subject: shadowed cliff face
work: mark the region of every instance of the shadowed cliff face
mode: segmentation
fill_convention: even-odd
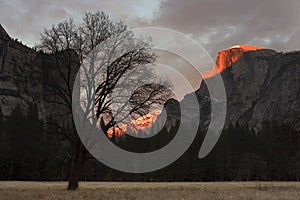
[[[51,90],[49,81],[55,81],[59,82],[62,81],[56,66],[60,66],[63,71],[65,66],[61,62],[64,58],[64,52],[59,53],[56,55],[48,55],[37,52],[34,50],[25,46],[16,40],[11,39],[1,25],[0,28],[0,107],[5,116],[11,113],[18,104],[26,114],[29,104],[36,104],[38,109],[39,117],[45,120],[51,112],[56,114],[65,110],[56,105],[54,106],[45,100],[55,98]],[[72,51],[71,55],[72,71],[75,79],[75,73],[79,67],[79,62],[76,54]]]
[[[9,37],[7,33],[1,24],[0,25],[0,37],[3,38],[8,38]]]

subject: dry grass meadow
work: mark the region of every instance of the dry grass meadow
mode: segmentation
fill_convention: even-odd
[[[80,189],[76,191],[66,191],[67,182],[0,182],[0,199],[5,200],[16,199],[20,200],[27,199],[33,200],[38,199],[49,200],[94,199],[113,200],[111,199],[121,200],[125,199],[132,200],[157,200],[161,199],[166,200],[198,199],[213,200],[217,199],[224,200],[228,199],[233,200],[239,200],[243,199],[252,200],[279,200],[290,199],[288,200],[300,199],[300,182],[220,182],[198,183],[150,183],[128,182],[80,182]]]

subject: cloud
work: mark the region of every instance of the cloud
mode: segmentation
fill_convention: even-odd
[[[187,0],[183,1],[179,0],[170,0],[161,3],[159,11],[153,20],[152,25],[167,27],[178,30],[191,35],[203,45],[212,55],[216,55],[219,50],[227,48],[235,44],[244,43],[252,45],[257,45],[275,49],[281,51],[287,51],[295,48],[299,48],[300,39],[299,38],[299,30],[300,14],[299,9],[300,5],[300,1],[296,0],[278,1],[280,0],[254,0],[250,1],[244,0]]]
[[[2,0],[0,3],[0,15],[1,23],[12,37],[16,37],[18,38],[30,46],[33,46],[39,39],[39,35],[43,30],[44,28],[48,28],[52,25],[60,22],[71,17],[74,18],[75,22],[79,22],[86,11],[92,11],[101,10],[107,13],[115,20],[121,20],[129,22],[134,21],[138,18],[141,20],[147,20],[147,18],[151,18],[153,14],[158,8],[160,0],[146,1],[132,0],[128,1],[118,0],[88,0],[84,1],[80,0],[42,0],[44,1],[36,0]]]
[[[0,2],[0,14],[1,22],[11,35],[20,39],[24,42],[31,46],[38,41],[40,32],[42,32],[44,27],[48,27],[70,17],[74,18],[76,22],[80,20],[84,12],[89,11],[102,10],[110,15],[113,19],[117,20],[121,19],[133,26],[160,26],[167,27],[178,30],[191,36],[198,41],[214,56],[220,50],[239,43],[246,43],[252,45],[258,45],[276,49],[280,51],[286,51],[299,48],[299,32],[300,12],[298,12],[300,5],[300,1],[296,0],[288,0],[284,1],[276,0],[221,0],[155,0],[151,1],[129,0],[89,0],[85,1],[79,0],[46,0],[42,1],[36,0],[4,0]]]

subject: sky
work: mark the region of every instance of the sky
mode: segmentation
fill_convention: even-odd
[[[265,47],[280,51],[300,50],[300,0],[294,0],[195,0],[84,0],[0,0],[0,22],[12,38],[17,38],[30,47],[39,42],[40,34],[44,28],[50,28],[51,26],[71,17],[79,23],[85,11],[92,11],[101,10],[109,14],[112,19],[125,21],[132,28],[148,26],[155,26],[174,29],[188,35],[200,43],[214,60],[217,54],[220,50],[225,49],[237,44],[245,44]]]
[[[122,20],[129,24],[132,28],[144,26],[157,26],[171,28],[182,32],[189,35],[196,40],[207,49],[210,54],[215,55],[219,50],[227,48],[236,44],[245,43],[251,45],[263,46],[274,49],[278,51],[287,51],[300,49],[300,1],[295,0],[224,0],[127,0],[44,0],[0,0],[0,22],[11,36],[19,39],[29,46],[32,46],[39,41],[40,34],[44,28],[48,28],[70,17],[79,22],[84,12],[91,11],[101,10],[110,15],[113,20]]]

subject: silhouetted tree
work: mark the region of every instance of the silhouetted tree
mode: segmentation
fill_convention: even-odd
[[[124,23],[111,21],[107,15],[100,11],[93,13],[86,13],[80,25],[75,25],[72,19],[62,22],[48,30],[46,28],[41,36],[41,42],[38,48],[49,54],[53,55],[56,63],[54,72],[52,77],[48,77],[50,95],[45,99],[55,107],[62,106],[59,120],[46,123],[56,127],[58,132],[68,140],[73,148],[72,159],[70,170],[68,189],[74,190],[78,188],[78,181],[81,169],[88,155],[85,148],[77,135],[72,115],[72,89],[78,67],[74,66],[74,50],[78,57],[78,64],[83,64],[84,66],[80,72],[86,81],[80,82],[87,85],[79,85],[87,97],[82,103],[86,118],[90,119],[92,123],[96,124],[99,118],[104,118],[101,125],[105,132],[111,127],[115,126],[124,121],[128,114],[124,115],[125,110],[118,110],[114,117],[112,114],[111,98],[113,90],[118,90],[120,95],[124,95],[119,83],[125,78],[130,80],[131,86],[135,86],[145,72],[149,75],[154,75],[143,66],[154,62],[155,58],[148,40],[140,38],[135,38],[133,34]],[[130,110],[126,110],[131,114],[135,113],[141,115],[146,112],[152,104],[162,103],[169,93],[162,93],[167,90],[162,85],[147,85],[142,87],[136,88],[135,92],[126,104],[129,104]],[[96,54],[101,56],[94,60]],[[128,73],[134,71],[135,75]],[[118,114],[119,120],[115,119]],[[120,106],[124,108],[127,106]],[[63,125],[61,121],[65,122]]]

